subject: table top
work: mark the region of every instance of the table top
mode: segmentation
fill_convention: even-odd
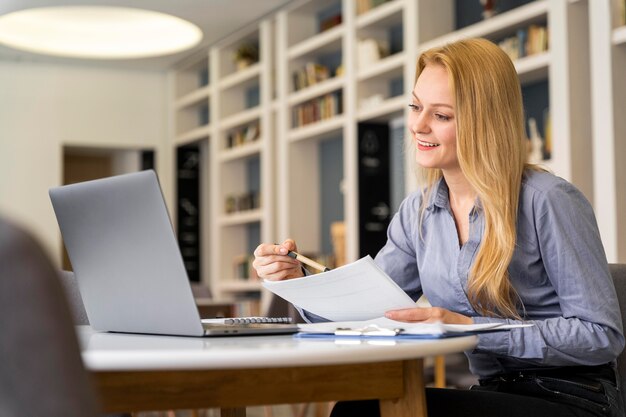
[[[110,333],[93,331],[89,326],[77,326],[77,333],[81,344],[83,360],[88,370],[95,371],[114,371],[129,370],[142,371],[155,370],[236,369],[351,364],[412,359],[463,351],[475,347],[478,338],[471,336],[424,340],[360,339],[298,339],[290,335],[270,336],[194,337]]]

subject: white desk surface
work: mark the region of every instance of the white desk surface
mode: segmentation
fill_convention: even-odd
[[[297,339],[290,335],[280,336],[192,337],[122,334],[95,332],[88,326],[79,326],[77,330],[82,348],[82,356],[87,369],[94,371],[132,371],[211,369],[232,369],[350,364],[414,359],[462,351],[473,348],[477,342],[477,338],[473,336],[426,340]]]

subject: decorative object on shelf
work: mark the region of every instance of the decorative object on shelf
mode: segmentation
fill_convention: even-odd
[[[541,136],[538,130],[536,118],[531,117],[528,121],[530,135],[529,140],[529,146],[528,161],[531,163],[540,163],[543,159],[543,151],[544,141]]]
[[[241,44],[236,50],[234,54],[234,59],[238,70],[244,69],[259,61],[259,50],[258,45],[252,42],[247,42]]]
[[[237,256],[233,260],[233,270],[235,279],[242,280],[257,280],[258,276],[255,269],[252,267],[252,263],[254,260],[254,256],[247,254],[242,254]]]
[[[543,157],[544,160],[549,160],[552,155],[552,128],[550,112],[549,108],[546,108],[543,113],[544,127],[544,132],[545,140],[544,138]]]
[[[330,227],[331,231],[331,236],[335,263],[335,268],[346,264],[345,236],[345,222],[333,222]]]
[[[480,0],[480,4],[482,5],[483,9],[482,15],[484,19],[487,19],[492,17],[497,13],[496,8],[496,0]]]
[[[389,47],[388,42],[382,40],[371,38],[366,38],[358,40],[357,49],[357,65],[360,70],[364,69],[383,58],[389,55]]]

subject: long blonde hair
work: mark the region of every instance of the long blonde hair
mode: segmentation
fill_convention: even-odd
[[[486,39],[469,39],[431,49],[421,54],[417,65],[416,80],[427,65],[442,65],[447,71],[455,99],[457,153],[460,169],[476,192],[481,203],[485,221],[483,239],[470,272],[467,289],[469,301],[478,312],[484,315],[519,318],[516,302],[518,297],[509,280],[508,267],[513,255],[516,243],[516,229],[520,188],[526,157],[524,119],[520,83],[513,63],[499,47]],[[441,170],[421,168],[421,174],[426,183],[426,190],[422,203],[422,216],[434,184],[443,176]]]

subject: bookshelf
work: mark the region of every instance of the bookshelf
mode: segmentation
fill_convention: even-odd
[[[258,315],[267,307],[268,297],[253,273],[251,266],[252,252],[260,242],[274,241],[273,172],[274,160],[272,100],[272,39],[273,23],[269,19],[243,29],[210,48],[212,82],[218,92],[211,96],[211,106],[214,110],[214,120],[212,124],[215,140],[211,141],[211,150],[210,191],[213,203],[211,207],[211,260],[210,285],[216,299],[236,300],[236,315]]]
[[[210,228],[210,284],[216,297],[268,300],[257,280],[237,278],[244,254],[250,255],[257,243],[295,238],[302,253],[323,256],[333,251],[330,224],[343,221],[346,236],[342,246],[347,263],[359,258],[358,132],[360,123],[387,124],[392,134],[395,159],[391,187],[396,200],[417,189],[412,152],[401,151],[406,140],[407,94],[414,80],[416,57],[427,48],[470,37],[483,37],[506,44],[532,27],[545,28],[549,45],[531,54],[523,54],[514,60],[529,105],[526,113],[536,119],[543,139],[550,124],[551,156],[543,152],[541,163],[579,187],[594,204],[610,260],[626,259],[626,227],[619,218],[626,207],[624,170],[616,159],[625,153],[626,121],[620,120],[614,109],[625,108],[626,84],[617,76],[626,66],[626,25],[606,24],[616,12],[612,0],[534,0],[486,19],[479,18],[456,29],[457,0],[393,0],[384,2],[364,0],[294,0],[263,21],[243,29],[210,48],[205,56],[183,63],[175,69],[177,87],[171,103],[176,126],[172,142],[177,146],[201,140],[208,144],[206,192],[210,195],[210,209],[204,217]],[[258,46],[258,59],[239,68],[232,58],[243,44]],[[198,82],[198,67],[210,74],[209,83]],[[588,105],[593,90],[593,131]],[[198,109],[206,106],[208,117],[198,118]],[[361,51],[375,54],[364,60]],[[604,46],[596,48],[600,36]],[[334,101],[320,99],[334,95]],[[607,195],[616,197],[607,204]]]
[[[210,103],[213,91],[210,81],[208,52],[204,51],[180,62],[168,76],[171,99],[171,151],[176,191],[175,203],[170,209],[172,220],[175,225],[182,256],[190,279],[196,281],[206,281],[209,274],[210,257],[209,246],[211,227],[207,221],[206,211],[210,204],[210,193],[199,191],[207,188],[208,179],[209,141],[212,134],[212,118]]]
[[[351,40],[348,33],[353,21],[345,9],[353,7],[349,2],[338,0],[317,1],[295,1],[277,13],[277,78],[278,112],[277,239],[294,238],[301,253],[316,257],[325,252],[322,247],[329,246],[328,238],[324,244],[323,230],[328,230],[330,221],[347,219],[354,190],[354,177],[346,163],[354,138],[351,100],[353,93],[347,83],[353,73],[352,64],[345,53]],[[317,68],[322,75],[320,82],[300,82],[302,69]],[[334,205],[333,219],[328,219],[323,207]],[[314,71],[308,71],[310,81],[315,81]],[[328,164],[328,169],[322,168]]]
[[[539,133],[545,140],[549,130],[550,148],[543,149],[537,161],[578,186],[588,197],[592,199],[590,124],[588,113],[580,104],[589,101],[589,51],[587,14],[589,1],[551,0],[532,1],[487,19],[482,19],[459,29],[455,29],[455,10],[458,4],[453,0],[421,0],[416,2],[396,0],[369,7],[357,15],[354,1],[296,2],[278,13],[278,80],[279,104],[284,114],[279,129],[278,235],[282,238],[289,236],[297,239],[301,251],[320,253],[325,245],[319,232],[328,226],[321,221],[324,196],[320,192],[320,146],[324,141],[340,140],[343,144],[341,201],[346,231],[345,247],[348,262],[358,259],[358,204],[356,155],[357,123],[386,123],[406,117],[406,93],[413,82],[416,58],[421,50],[470,37],[484,37],[503,44],[512,37],[533,34],[534,40],[537,29],[542,33],[544,46],[529,52],[521,52],[515,63],[530,108],[529,115],[536,119]],[[342,50],[342,78],[331,79],[296,91],[289,83],[294,68],[304,65],[302,61],[340,46]],[[297,127],[290,121],[293,105],[340,88],[344,107],[336,117]],[[314,20],[330,8],[342,13],[341,25],[327,31],[316,33]],[[416,189],[412,157],[408,152],[405,158],[405,193]],[[302,213],[308,219],[305,225],[301,224]],[[560,105],[550,109],[549,102],[556,102]]]
[[[175,145],[180,146],[204,139],[209,137],[211,129],[210,99],[212,91],[209,81],[209,73],[208,56],[203,53],[184,62],[177,68],[173,77],[174,103],[173,101],[174,117]]]
[[[273,68],[273,23],[271,19],[258,22],[231,35],[202,53],[191,57],[178,64],[169,75],[171,89],[172,143],[174,154],[182,147],[198,147],[201,162],[200,177],[202,271],[199,280],[210,287],[214,298],[234,306],[233,315],[259,315],[268,306],[268,296],[251,273],[250,257],[254,248],[261,242],[274,241],[274,139],[275,111],[272,74]],[[172,209],[172,217],[178,217],[178,207]]]
[[[626,220],[623,215],[626,210],[626,169],[622,159],[626,156],[626,123],[621,113],[626,106],[626,81],[623,76],[626,66],[626,17],[624,13],[626,3],[622,0],[601,0],[594,3],[590,10],[589,18],[592,49],[591,63],[593,76],[591,80],[594,152],[593,157],[594,206],[602,238],[609,262],[624,262],[626,258]]]

